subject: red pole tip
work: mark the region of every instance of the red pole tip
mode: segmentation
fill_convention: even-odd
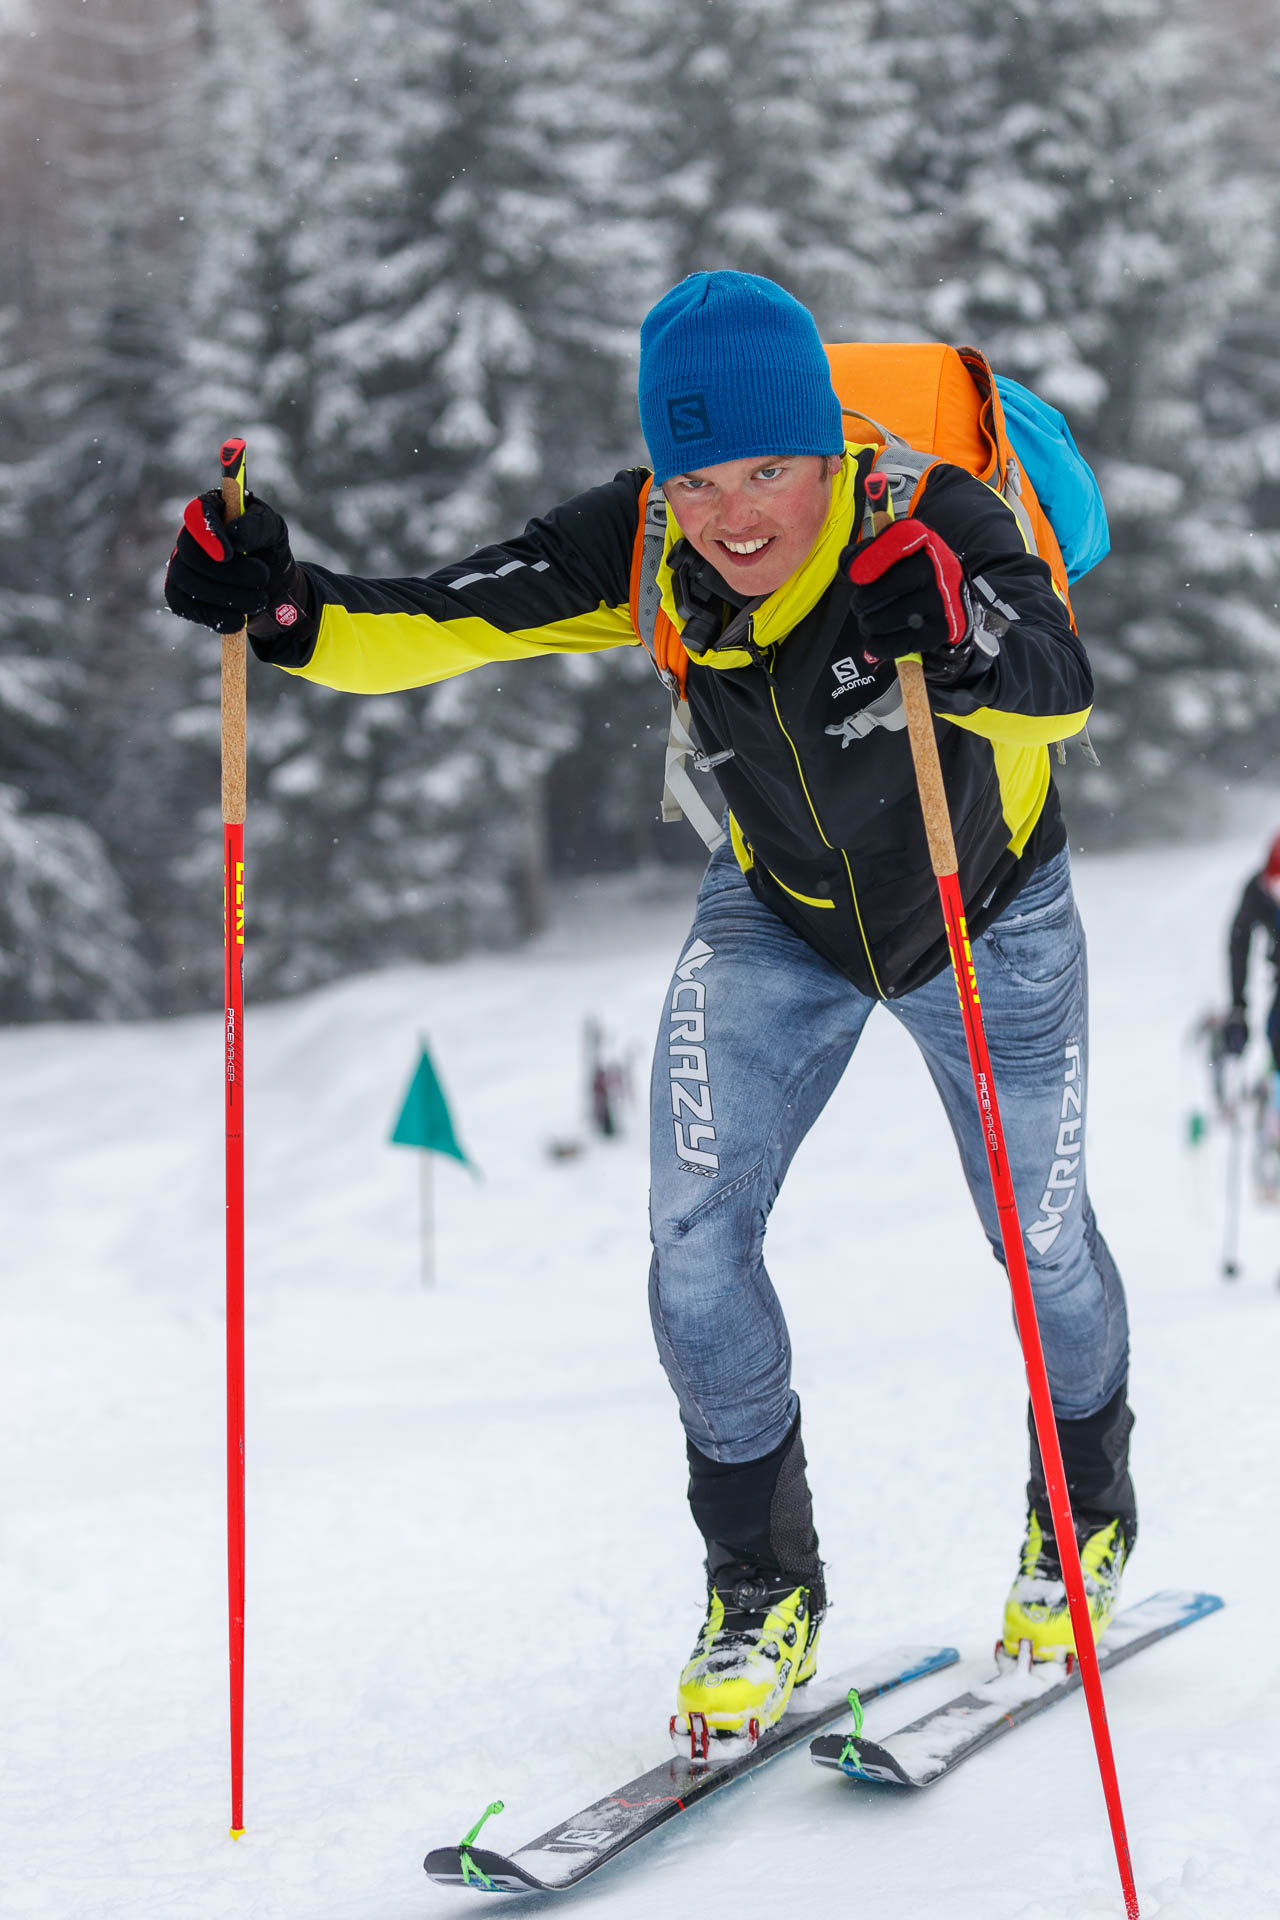
[[[223,443],[220,452],[220,463],[229,477],[233,475],[245,453],[246,443],[243,438],[230,438]]]

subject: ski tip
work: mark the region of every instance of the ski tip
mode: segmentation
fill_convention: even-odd
[[[482,1848],[453,1845],[432,1850],[424,1857],[424,1870],[433,1881],[443,1885],[468,1887],[481,1892],[503,1892],[516,1894],[546,1890],[542,1882],[525,1872],[506,1856]]]

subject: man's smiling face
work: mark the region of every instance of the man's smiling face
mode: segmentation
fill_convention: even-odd
[[[772,594],[807,560],[826,519],[831,497],[832,477],[840,462],[834,457],[807,455],[733,460],[672,477],[663,489],[689,542],[712,565],[730,587],[748,597]]]

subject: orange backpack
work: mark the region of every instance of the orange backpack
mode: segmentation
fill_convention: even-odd
[[[856,443],[881,445],[873,467],[887,477],[895,519],[913,512],[931,466],[941,461],[963,467],[998,493],[1015,515],[1028,549],[1047,561],[1057,591],[1072,621],[1067,573],[1058,541],[1010,442],[1000,395],[989,363],[979,349],[935,343],[845,344],[826,346],[833,384]],[[687,815],[710,847],[724,837],[683,766],[687,754],[701,760],[691,736],[685,689],[688,660],[679,632],[662,609],[657,580],[668,528],[665,496],[649,482],[643,490],[632,562],[630,603],[633,626],[672,695],[673,715],[662,810],[664,821]]]

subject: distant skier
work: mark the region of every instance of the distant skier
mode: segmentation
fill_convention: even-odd
[[[1247,1010],[1247,982],[1249,955],[1254,935],[1261,930],[1269,940],[1268,956],[1273,972],[1272,1001],[1265,1024],[1273,1068],[1280,1073],[1280,835],[1271,844],[1265,865],[1246,882],[1230,931],[1228,955],[1231,1003],[1222,1032],[1223,1051],[1230,1056],[1242,1055],[1249,1037]]]
[[[587,1059],[588,1103],[592,1128],[600,1137],[615,1138],[622,1130],[622,1107],[630,1098],[627,1068],[623,1062],[606,1054],[603,1031],[597,1019],[589,1018],[584,1024],[584,1042]]]
[[[1138,1524],[1129,1470],[1128,1335],[1124,1290],[1087,1198],[1084,1149],[1088,1057],[1084,943],[1047,747],[1084,727],[1093,693],[1088,661],[1049,575],[1002,498],[959,466],[930,466],[904,521],[863,544],[865,487],[879,444],[850,443],[813,317],[778,285],[750,274],[691,274],[651,310],[642,328],[638,403],[665,532],[655,585],[687,666],[686,699],[728,807],[728,837],[711,858],[667,997],[652,1079],[650,1303],[655,1337],[687,1434],[690,1505],[706,1545],[707,1615],[678,1687],[678,1710],[732,1741],[778,1721],[794,1687],[813,1675],[825,1593],[783,1311],[762,1258],[767,1219],[794,1154],[835,1088],[872,1010],[885,1003],[920,1048],[944,1101],[982,1227],[1000,1259],[999,1227],[896,679],[896,658],[921,653],[934,710],[970,932],[1094,1622],[1106,1626]],[[368,694],[425,685],[486,662],[636,644],[631,585],[640,575],[648,470],[632,469],[529,522],[523,533],[419,579],[361,579],[294,562],[284,520],[261,500],[227,527],[216,491],[189,504],[165,581],[170,608],[215,630],[233,631],[246,616],[259,657],[321,684]],[[1039,1451],[1032,1437],[1026,1538],[1001,1628],[1006,1647],[1061,1658],[1074,1645]],[[870,1113],[849,1143],[849,1188],[832,1202],[857,1283],[858,1188],[877,1130]],[[894,1444],[860,1425],[857,1378],[847,1384],[845,1468]],[[920,1206],[928,1207],[934,1167],[920,1162]],[[941,1524],[935,1578],[946,1580]]]
[[[1255,934],[1262,931],[1268,939],[1268,956],[1273,976],[1271,998],[1265,1029],[1270,1051],[1270,1070],[1254,1086],[1250,1097],[1253,1109],[1252,1148],[1253,1182],[1256,1199],[1274,1205],[1280,1198],[1280,839],[1279,835],[1271,844],[1265,865],[1246,882],[1230,931],[1228,952],[1231,1004],[1218,1036],[1224,1056],[1241,1057],[1248,1043],[1247,982],[1250,952]]]

